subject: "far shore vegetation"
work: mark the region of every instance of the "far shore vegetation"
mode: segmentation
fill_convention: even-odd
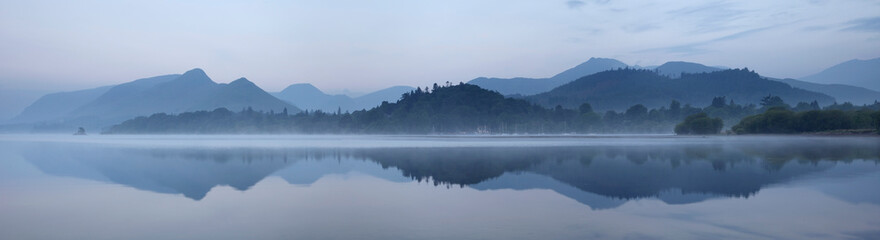
[[[701,108],[671,100],[668,106],[650,109],[641,104],[634,105],[622,112],[610,111],[596,112],[589,103],[582,103],[576,110],[561,107],[545,108],[522,99],[510,98],[474,85],[448,83],[442,86],[436,84],[430,89],[419,88],[405,94],[395,103],[384,102],[375,108],[350,112],[304,111],[291,115],[285,110],[264,112],[246,108],[236,112],[223,108],[207,111],[188,112],[175,115],[161,113],[135,118],[114,126],[103,132],[109,134],[200,134],[265,133],[340,134],[520,134],[665,133],[674,132],[681,135],[703,135],[725,133],[740,134],[788,134],[826,132],[875,133],[880,126],[880,103],[858,106],[847,103],[830,105],[823,108],[816,102],[807,103],[803,102],[790,106],[777,96],[767,96],[760,100],[760,106],[754,104],[740,105],[721,97],[715,97],[709,106]],[[733,126],[723,132],[724,126]]]

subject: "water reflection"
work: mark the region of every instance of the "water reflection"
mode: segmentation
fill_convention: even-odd
[[[425,181],[441,188],[464,187],[482,190],[515,189],[548,189],[596,209],[615,208],[632,199],[653,198],[669,204],[689,204],[715,198],[751,197],[768,185],[781,184],[826,172],[839,164],[860,161],[878,162],[880,151],[876,141],[853,138],[840,138],[824,141],[724,141],[696,144],[674,144],[550,147],[378,148],[158,148],[75,143],[51,143],[29,144],[20,148],[23,157],[43,172],[52,175],[81,178],[126,185],[134,188],[158,193],[179,194],[194,200],[202,200],[215,186],[228,186],[241,191],[247,190],[268,176],[279,176],[290,184],[309,185],[327,175],[357,172],[394,182]],[[832,173],[842,176],[879,171],[875,168],[839,168]],[[876,196],[862,197],[860,201],[878,202]]]

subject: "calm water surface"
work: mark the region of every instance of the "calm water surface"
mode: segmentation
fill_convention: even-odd
[[[667,137],[661,136],[539,137],[318,136],[92,136],[0,135],[0,239],[596,239],[880,239],[880,138],[848,137]]]

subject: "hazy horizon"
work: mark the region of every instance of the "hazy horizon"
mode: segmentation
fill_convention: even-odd
[[[339,1],[330,3],[290,2],[119,2],[93,1],[73,3],[61,1],[0,2],[0,93],[4,102],[0,108],[0,119],[9,119],[44,94],[120,84],[142,78],[181,73],[194,68],[203,68],[214,81],[224,84],[244,76],[268,92],[277,92],[294,83],[309,83],[329,94],[359,95],[397,85],[418,87],[447,82],[465,82],[478,77],[550,77],[594,57],[616,59],[630,65],[655,66],[671,61],[683,61],[735,68],[747,67],[767,77],[800,78],[852,59],[871,59],[880,57],[880,3],[869,1],[798,1],[750,2],[716,1],[637,2],[597,0],[589,1],[572,0],[541,2],[525,1],[379,2]]]
[[[121,83],[140,78],[181,72],[194,68],[203,68],[216,82],[225,83],[244,76],[268,91],[279,91],[291,83],[310,83],[327,92],[367,92],[395,85],[423,86],[438,82],[464,82],[477,77],[549,77],[593,57],[614,58],[631,65],[651,66],[670,61],[698,62],[710,66],[747,67],[767,76],[800,78],[847,60],[880,58],[879,3],[870,1],[698,2],[555,1],[543,2],[522,1],[382,2],[339,1],[331,3],[279,2],[246,3],[242,2],[146,2],[124,3],[97,1],[78,3],[42,1],[0,3],[0,41],[4,55],[0,61],[0,89],[17,90],[68,91]]]

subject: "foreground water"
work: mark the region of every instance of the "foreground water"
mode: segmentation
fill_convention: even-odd
[[[880,239],[880,138],[842,137],[680,137],[654,136],[550,137],[307,136],[86,136],[0,135],[0,239],[596,239]]]

